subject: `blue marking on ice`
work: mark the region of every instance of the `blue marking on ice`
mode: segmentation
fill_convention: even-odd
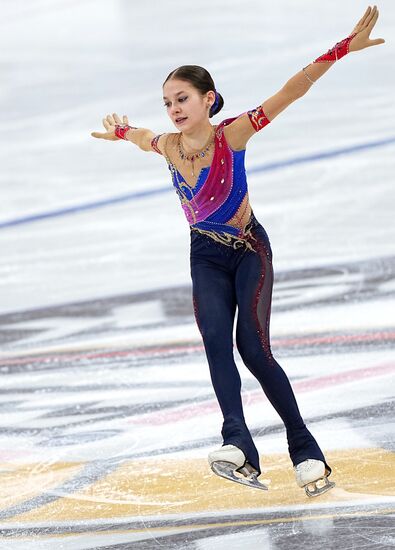
[[[26,224],[42,220],[47,218],[58,217],[83,211],[93,209],[104,207],[114,204],[144,198],[151,195],[157,195],[161,193],[173,191],[173,187],[169,186],[143,191],[129,193],[92,202],[35,214],[7,220],[0,222],[0,229],[22,224]],[[365,149],[369,149],[395,143],[395,137],[391,137],[383,139],[364,143],[332,150],[278,161],[255,166],[246,170],[247,174],[261,172],[270,171],[286,167],[290,165],[311,162],[325,159],[347,154],[351,154]]]

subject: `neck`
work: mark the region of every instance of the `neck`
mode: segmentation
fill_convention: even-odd
[[[213,125],[210,124],[208,120],[196,126],[190,130],[183,131],[181,132],[182,142],[188,151],[198,151],[202,149],[206,144],[212,133],[213,129]]]

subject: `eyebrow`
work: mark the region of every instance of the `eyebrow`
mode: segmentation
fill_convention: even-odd
[[[183,91],[181,91],[175,94],[177,96],[183,93],[186,93]],[[165,96],[163,96],[163,99],[169,99]]]

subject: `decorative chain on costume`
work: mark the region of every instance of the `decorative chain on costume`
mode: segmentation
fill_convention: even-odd
[[[187,154],[182,146],[182,142],[181,138],[183,133],[178,134],[178,147],[179,157],[183,160],[187,160],[191,162],[192,168],[192,176],[195,176],[194,167],[194,160],[198,158],[203,158],[208,152],[214,142],[215,134],[215,127],[213,127],[209,138],[202,150],[196,151],[193,153]]]

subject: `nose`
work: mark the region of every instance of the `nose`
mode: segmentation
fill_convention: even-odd
[[[180,113],[179,106],[175,105],[171,107],[171,113],[174,118],[174,115],[179,115]]]

